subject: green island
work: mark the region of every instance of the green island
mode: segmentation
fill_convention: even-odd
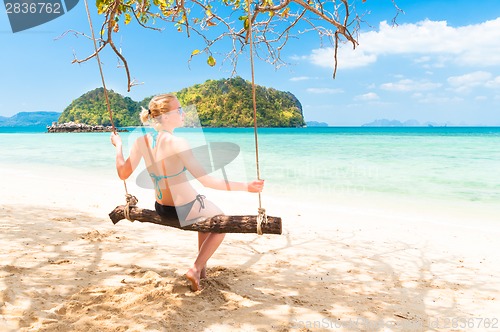
[[[174,93],[178,98],[182,105],[195,105],[186,109],[185,125],[191,127],[200,125],[204,127],[253,127],[253,110],[251,82],[245,80],[240,77],[226,79],[208,80],[202,84],[197,84]],[[256,85],[257,119],[258,127],[302,127],[306,125],[299,100],[291,93]],[[66,108],[58,119],[58,123],[76,122],[94,126],[100,125],[107,126],[111,124],[106,106],[103,88],[98,88],[88,92],[76,99]],[[110,90],[108,93],[113,115],[114,122],[116,127],[141,126],[138,115],[142,107],[146,108],[152,96],[138,102]]]

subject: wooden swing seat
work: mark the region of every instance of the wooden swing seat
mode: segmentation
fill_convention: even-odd
[[[257,233],[258,216],[254,215],[231,216],[227,215],[216,215],[216,216],[204,219],[190,225],[178,228],[184,230],[217,233]],[[129,219],[177,228],[171,225],[178,222],[177,218],[167,218],[159,216],[156,211],[140,208],[136,206],[129,206]],[[261,229],[263,234],[282,234],[282,221],[280,217],[267,216],[267,222],[261,224]],[[114,225],[121,220],[126,219],[125,213],[126,205],[118,205],[109,215],[109,216]]]

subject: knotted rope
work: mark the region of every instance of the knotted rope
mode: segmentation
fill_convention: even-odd
[[[124,182],[125,186],[125,192],[126,192],[125,196],[126,200],[126,204],[124,208],[124,215],[126,219],[132,222],[134,221],[130,216],[130,208],[136,206],[138,202],[138,199],[134,196],[128,193],[128,192],[125,180]]]
[[[257,224],[257,233],[258,235],[262,235],[263,234],[262,227],[263,224],[267,224],[268,220],[267,218],[266,211],[264,208],[260,208],[258,209]]]

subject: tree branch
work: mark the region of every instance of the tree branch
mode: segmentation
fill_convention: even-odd
[[[354,0],[330,0],[281,0],[275,5],[272,0],[255,0],[251,15],[247,11],[245,1],[235,0],[154,0],[96,0],[96,5],[105,18],[101,30],[101,36],[106,32],[106,39],[99,39],[100,46],[98,50],[83,60],[74,59],[73,63],[82,63],[94,57],[108,45],[118,57],[126,71],[128,90],[136,83],[131,80],[128,62],[113,42],[113,34],[119,31],[118,21],[122,14],[126,16],[126,24],[130,22],[130,15],[134,16],[135,20],[141,27],[159,31],[164,29],[147,25],[148,21],[158,19],[167,23],[173,23],[179,32],[185,28],[188,38],[194,36],[200,37],[205,46],[197,48],[199,52],[193,52],[188,60],[188,66],[194,57],[203,54],[211,57],[217,53],[217,47],[226,45],[223,40],[230,40],[230,50],[224,50],[223,63],[230,61],[233,67],[233,74],[236,74],[237,59],[243,52],[248,42],[248,28],[252,27],[253,42],[256,47],[256,55],[261,59],[273,65],[277,68],[285,63],[281,57],[282,52],[295,31],[299,34],[311,31],[316,32],[321,39],[326,36],[334,48],[334,66],[333,77],[335,78],[338,65],[337,59],[339,44],[344,39],[356,48],[358,43],[355,37],[359,28],[361,20],[355,12]],[[395,0],[391,0],[398,13],[393,21],[394,25],[397,15],[403,11],[396,5]],[[301,32],[301,23],[309,24],[311,28]],[[239,18],[235,23],[233,14]],[[218,7],[222,7],[221,11],[217,13]],[[266,12],[270,17],[263,16]],[[85,34],[79,33],[87,38]]]

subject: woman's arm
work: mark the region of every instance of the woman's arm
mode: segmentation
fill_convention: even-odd
[[[131,149],[129,157],[125,160],[122,149],[122,141],[120,136],[116,133],[111,133],[111,140],[112,144],[116,147],[116,168],[120,179],[124,180],[128,178],[136,168],[140,161],[141,157],[137,140],[134,143]]]
[[[191,174],[206,187],[219,190],[260,192],[263,190],[264,180],[256,180],[248,183],[240,182],[228,181],[208,175],[205,170],[193,154],[188,142],[181,138],[177,138],[175,143],[176,151],[183,163]]]

